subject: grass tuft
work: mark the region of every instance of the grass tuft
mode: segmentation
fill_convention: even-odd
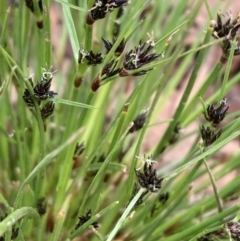
[[[234,72],[240,50],[239,40],[240,14],[220,12],[219,9],[229,9],[237,1],[216,1],[215,7],[210,0],[189,1],[117,0],[28,0],[16,2],[8,0],[0,2],[0,105],[1,112],[0,119],[0,240],[34,240],[38,241],[85,240],[167,241],[240,240],[240,212],[239,203],[240,185],[238,174],[240,169],[238,141],[240,120],[238,107],[234,103],[238,98],[238,85],[240,74]]]

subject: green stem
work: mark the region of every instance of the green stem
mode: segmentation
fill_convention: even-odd
[[[79,235],[89,226],[98,219],[104,215],[112,209],[117,205],[119,204],[119,201],[117,201],[113,203],[108,206],[102,210],[96,215],[95,215],[76,230],[70,235],[70,239],[72,239]]]
[[[226,218],[234,213],[239,210],[240,206],[238,205],[235,206],[230,208],[222,212],[207,219],[196,225],[196,224],[189,228],[179,233],[177,233],[169,237],[164,237],[164,239],[160,239],[158,240],[170,241],[189,240],[190,236],[195,235],[200,232],[200,231],[205,229],[220,221],[222,222],[222,224],[226,222]]]
[[[163,80],[161,76],[157,82],[161,82],[158,85],[156,94],[155,96],[147,117],[143,128],[140,135],[134,154],[134,158],[132,163],[131,165],[129,177],[128,188],[128,195],[125,197],[130,198],[134,181],[135,176],[134,173],[134,169],[137,163],[137,157],[135,156],[139,155],[140,150],[143,139],[150,121],[150,117],[151,117],[154,110],[156,106],[160,96],[162,93],[164,88],[167,83],[168,79],[166,76],[170,75],[170,70],[166,75],[164,79]],[[178,50],[177,48],[175,55],[174,54],[175,58],[177,58],[181,47],[179,44]],[[172,69],[171,67],[168,69]],[[163,47],[166,48],[166,47],[167,46]],[[173,63],[175,62],[174,60]]]
[[[116,115],[116,117],[112,122],[105,133],[103,135],[101,139],[97,145],[95,146],[97,146],[92,152],[84,163],[81,169],[79,169],[79,171],[72,185],[72,186],[76,185],[77,182],[79,178],[81,178],[89,164],[94,161],[94,157],[95,158],[98,156],[107,140],[107,139],[115,129],[119,119],[122,113],[122,110],[120,110]],[[137,85],[130,96],[128,98],[125,103],[132,103],[135,98],[137,97],[141,90],[142,86],[143,86],[146,79],[147,78],[143,78]]]
[[[131,196],[132,189],[134,182],[135,177],[134,173],[134,169],[136,166],[138,158],[137,157],[139,154],[142,143],[150,121],[151,116],[157,104],[157,102],[165,86],[166,82],[162,81],[161,80],[161,76],[158,81],[159,82],[160,82],[157,88],[157,91],[154,98],[153,102],[151,106],[143,127],[139,137],[137,145],[135,149],[134,156],[130,169],[128,185],[128,194],[126,197],[128,200]]]
[[[73,152],[74,154],[75,145],[73,145],[67,150],[67,152],[62,154],[65,156],[59,156],[59,160],[60,159],[62,164],[61,165],[62,171],[61,169],[61,174],[59,177],[58,190],[57,194],[55,208],[58,212],[60,208],[64,199],[66,189],[70,173],[72,166],[72,162],[68,160],[72,160]],[[78,121],[77,122],[75,118],[70,118],[69,122],[65,131],[65,135],[66,137],[73,131],[77,128],[81,128],[84,125],[87,114],[87,110],[85,107],[82,111],[82,112]],[[91,103],[94,96],[94,92],[90,92],[88,99],[87,98],[86,104],[90,104]],[[69,116],[73,116],[72,112]]]
[[[0,1],[0,20],[3,24],[3,21],[5,17],[7,6],[7,1]]]
[[[205,5],[209,16],[210,20],[214,19],[212,15],[211,9],[209,5],[207,0],[204,0]]]
[[[32,98],[33,103],[35,112],[34,113],[38,125],[39,133],[39,160],[42,160],[44,156],[45,146],[44,128],[42,118],[41,113],[37,100],[34,98]],[[22,71],[16,63],[8,53],[0,46],[0,51],[9,63],[10,67],[14,67],[16,71],[20,76],[20,80],[21,79],[25,81],[19,81],[19,85],[22,87],[23,90],[24,86],[24,82],[26,86],[29,91],[31,96],[34,96],[33,90],[31,85],[30,83]],[[36,184],[38,191],[40,190],[42,186],[40,177],[38,177]]]
[[[85,51],[90,52],[92,48],[92,29],[93,29],[92,25],[90,25],[86,24],[86,28],[85,43]]]
[[[11,227],[21,219],[24,217],[25,217],[29,216],[35,219],[38,219],[39,217],[39,215],[35,209],[31,207],[23,207],[14,211],[9,215],[2,221],[0,223],[0,236],[1,236],[7,231],[9,227]]]
[[[194,167],[183,180],[183,181],[178,184],[174,191],[170,194],[170,198],[167,200],[166,204],[167,206],[171,204],[179,195],[179,193],[181,193],[187,185],[187,184],[191,182],[194,176],[199,169],[202,164],[202,162],[198,162]],[[147,241],[150,234],[158,227],[158,222],[159,224],[160,220],[164,220],[175,210],[173,209],[169,211],[171,212],[167,212],[163,215],[165,216],[160,216],[155,219],[148,225],[147,232],[146,230],[139,233],[137,237],[139,237],[144,234],[145,238],[143,241]],[[163,231],[165,227],[163,224],[160,229],[157,230],[160,231],[162,230]],[[178,205],[179,201],[176,205]]]
[[[23,90],[24,86],[23,81],[19,81],[19,77],[22,80],[26,78],[25,74],[23,72],[16,62],[15,61],[1,45],[0,46],[0,52],[5,59],[8,64],[10,68],[14,69],[16,73],[15,75],[16,79],[18,82],[19,85]],[[17,76],[18,75],[20,76]]]
[[[173,172],[166,176],[165,177],[166,180],[170,179],[174,177],[183,171],[190,166],[200,161],[205,157],[214,153],[225,145],[232,140],[237,137],[240,133],[240,131],[234,131],[236,132],[231,132],[231,134],[223,140],[221,142],[217,143],[213,146],[200,155],[192,159],[192,160],[176,169]]]
[[[19,51],[18,62],[22,70],[25,70],[26,66],[28,66],[28,60],[27,58],[29,53],[27,52],[29,51],[27,43],[28,39],[28,32],[30,28],[31,21],[30,20],[30,16],[31,12],[27,9],[25,5],[25,1],[20,1],[19,4],[19,15],[18,20],[19,18],[18,25],[18,37],[19,41],[18,42],[18,46],[17,46]],[[37,55],[38,51],[36,51],[36,56],[39,56]]]
[[[215,197],[218,205],[218,211],[221,212],[223,211],[222,203],[219,195],[218,192],[217,186],[214,178],[209,167],[205,158],[204,159],[204,163],[210,178],[214,192]]]
[[[169,126],[161,140],[158,144],[155,151],[154,152],[154,156],[158,156],[163,148],[166,142],[170,137],[174,128],[179,120],[184,109],[191,92],[196,80],[197,76],[198,73],[204,59],[205,54],[207,50],[208,49],[203,49],[203,50],[199,52],[195,65],[188,83],[183,95],[177,108],[173,117],[173,121],[169,124]],[[209,42],[212,33],[211,29],[208,29],[208,31],[205,37],[203,44],[205,44]]]
[[[93,5],[95,0],[88,0],[88,6],[87,4],[88,9],[91,9]]]
[[[45,66],[45,64],[48,69],[52,66],[52,49],[51,36],[50,19],[50,5],[49,0],[44,0],[42,1],[43,7],[43,18],[44,30],[43,34],[44,40],[44,61],[43,66]]]
[[[41,29],[44,27],[43,24],[43,15],[41,11],[39,6],[38,1],[32,1],[33,5],[34,13],[37,23],[38,28]],[[42,1],[43,3],[43,10],[45,7],[44,8],[45,1],[46,0]]]
[[[140,189],[136,195],[129,204],[119,220],[118,221],[114,228],[110,234],[107,238],[106,241],[110,241],[114,238],[118,231],[122,226],[124,222],[129,214],[140,197],[144,191],[144,189]]]
[[[35,109],[35,118],[36,118],[39,131],[39,162],[44,158],[45,152],[45,139],[44,126],[40,109],[36,99],[34,98],[33,97],[33,101]],[[38,175],[37,178],[35,186],[36,189],[35,194],[35,201],[42,195],[42,191],[43,183],[42,176]],[[30,93],[32,97],[33,95],[33,90],[31,85],[29,81],[27,80],[26,79],[26,84],[29,91],[30,89]]]
[[[234,56],[234,52],[237,45],[237,41],[233,41],[232,44],[230,54],[228,58],[228,60],[225,72],[223,81],[220,94],[219,97],[218,102],[219,104],[221,100],[223,100],[225,93],[226,88],[228,81],[230,72],[232,65],[233,58]]]
[[[82,202],[78,213],[81,214],[89,197],[91,192],[98,182],[99,184],[100,182],[100,181],[103,176],[104,171],[105,171],[107,166],[111,160],[113,156],[119,148],[119,147],[123,142],[128,132],[132,125],[131,124],[119,139],[117,143],[116,143],[114,147],[109,153],[106,157],[99,170],[92,181],[86,193],[85,194]]]
[[[76,140],[81,133],[83,131],[80,129],[75,133],[67,140],[55,150],[50,153],[42,160],[37,165],[32,171],[25,179],[19,189],[14,206],[16,208],[18,208],[20,206],[22,195],[23,197],[23,191],[26,186],[41,172],[46,168],[46,166],[50,164],[58,154],[62,152],[62,151]]]
[[[57,220],[54,227],[54,231],[52,235],[51,241],[58,241],[62,230],[62,227],[66,217],[66,215],[68,212],[69,207],[70,205],[71,199],[71,195],[70,195],[66,197],[61,208],[57,214]]]
[[[205,156],[203,159],[204,164],[206,168],[211,181],[214,192],[215,197],[218,205],[218,211],[221,212],[223,211],[223,208],[221,200],[219,195],[218,190],[213,174],[212,174],[209,166],[207,162]],[[199,146],[200,152],[203,153],[203,147],[201,146]]]
[[[120,117],[119,122],[116,128],[116,130],[112,139],[111,144],[109,148],[109,150],[112,150],[114,147],[121,133],[122,127],[127,113],[128,105],[128,104],[124,106],[122,112],[122,113]]]
[[[8,19],[10,11],[10,8],[7,9],[7,11],[5,7],[4,9],[4,2],[7,2],[5,1],[1,1],[0,5],[0,9],[4,10],[6,10],[6,12],[3,12],[5,13],[0,16],[3,18],[4,18],[2,22],[2,30],[0,40],[0,44],[3,44],[4,42],[5,37],[7,28],[5,27],[7,27]],[[0,11],[1,13],[1,10]]]

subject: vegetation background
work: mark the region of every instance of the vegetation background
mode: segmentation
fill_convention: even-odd
[[[238,31],[240,1],[200,0],[159,1],[155,0],[110,1],[60,0],[0,1],[0,109],[0,240],[139,240],[147,241],[202,240],[240,240],[239,183],[239,91],[239,56],[238,35],[214,37],[219,21],[214,26],[218,11],[224,25],[221,30],[226,31],[235,19],[234,26]],[[205,118],[209,105],[213,104],[214,108],[220,107],[226,98],[220,113],[227,111],[226,117],[217,126]],[[205,141],[203,127],[210,128],[210,145]],[[98,10],[105,17],[95,20],[90,14]],[[109,11],[109,7],[101,10],[102,4],[116,3],[113,11]],[[231,44],[224,50],[224,40]],[[220,61],[225,53],[226,62]],[[117,48],[121,42],[123,48]]]

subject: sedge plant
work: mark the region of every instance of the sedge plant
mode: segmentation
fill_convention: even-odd
[[[0,110],[0,240],[34,240],[38,241],[83,240],[169,241],[240,240],[240,182],[237,174],[240,169],[240,153],[238,149],[224,155],[223,149],[231,145],[235,146],[240,132],[239,110],[231,109],[231,92],[240,80],[240,74],[231,75],[231,69],[236,56],[240,54],[239,35],[240,17],[229,12],[220,12],[219,9],[233,8],[230,2],[216,1],[214,8],[210,8],[208,0],[183,0],[177,1],[137,0],[26,0],[17,2],[0,0]],[[206,64],[206,60],[215,46],[220,46],[221,57],[216,58],[208,73],[199,81],[198,77]],[[187,44],[187,39],[203,10],[207,13],[205,22],[197,23],[199,28],[193,42]],[[166,161],[169,155],[178,150],[178,155]],[[164,109],[168,105],[170,116],[164,115]],[[187,146],[181,151],[181,144],[187,142]],[[174,98],[174,93],[178,93],[179,98]],[[214,88],[210,95],[209,90]]]

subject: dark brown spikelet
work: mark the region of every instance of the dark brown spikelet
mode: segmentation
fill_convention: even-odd
[[[103,59],[102,56],[102,54],[100,53],[93,53],[92,49],[86,56],[85,58],[86,58],[88,62],[86,63],[89,65],[94,65],[101,64]]]
[[[85,145],[84,142],[79,143],[81,144],[77,143],[76,145],[73,156],[73,161],[74,161],[72,169],[75,169],[79,167],[80,165],[81,158],[80,157],[82,153],[83,153],[85,149]]]
[[[237,34],[237,32],[240,27],[239,18],[240,18],[239,14],[234,20],[231,13],[227,14],[229,16],[227,20],[226,20],[224,24],[221,18],[225,16],[221,13],[217,13],[217,19],[216,23],[214,27],[212,36],[217,39],[220,38],[227,37],[233,40]]]
[[[46,213],[47,205],[45,198],[46,197],[43,197],[38,199],[36,204],[36,208],[40,216],[44,215]]]
[[[44,120],[51,116],[53,114],[55,105],[53,101],[50,101],[48,102],[42,107],[41,112],[42,119]]]
[[[34,9],[33,0],[25,0],[26,5],[31,11],[32,12],[34,13]],[[43,11],[42,0],[39,0],[38,3],[39,8],[42,13]]]
[[[222,38],[221,47],[222,47],[222,51],[223,53],[221,58],[221,62],[224,63],[227,61],[233,42],[234,38],[237,42],[237,46],[236,46],[234,51],[234,55],[239,55],[240,53],[240,46],[238,42],[239,39],[238,35],[238,31],[240,27],[240,17],[239,13],[235,18],[233,18],[231,13],[227,14],[228,15],[228,19],[227,19],[224,24],[221,18],[225,16],[221,13],[217,13],[217,21],[213,20],[211,26],[213,30],[212,36],[217,39]]]
[[[76,145],[73,157],[73,159],[81,155],[84,151],[85,150],[85,146],[84,142],[79,143],[81,144],[77,143]]]
[[[135,204],[135,208],[136,207],[142,204],[143,202],[143,198],[147,195],[149,191],[147,190],[143,192]],[[140,187],[138,183],[135,183],[133,191],[132,196],[129,202],[130,203],[131,201],[136,195],[140,189]]]
[[[51,84],[53,77],[52,78],[52,73],[48,72],[44,72],[42,78],[36,85],[33,90],[34,90],[34,96],[40,101],[45,100],[49,98],[53,98],[53,97],[58,94],[50,90]]]
[[[7,216],[7,212],[5,215],[1,216],[0,217],[0,222],[2,222]],[[5,235],[1,235],[3,236],[0,236],[0,241],[5,241]]]
[[[137,116],[133,122],[135,124],[129,129],[128,133],[132,133],[137,131],[143,128],[144,124],[145,123],[148,112],[148,110],[146,110],[144,111]]]
[[[204,146],[206,147],[211,145],[213,143],[221,136],[222,130],[217,131],[219,132],[215,132],[215,131],[210,129],[210,127],[205,128],[202,124],[201,133],[201,135],[204,142]]]
[[[160,194],[159,199],[158,199],[160,203],[164,204],[169,198],[170,195],[169,192],[164,193]]]
[[[132,70],[136,70],[145,66],[154,61],[162,55],[160,54],[150,53],[154,48],[154,42],[152,39],[151,41],[147,41],[143,43],[140,41],[138,46],[126,53],[124,58],[123,65],[123,69],[120,73],[119,75],[123,77],[128,75],[135,76],[145,75],[148,71],[152,70],[152,68],[136,71],[138,72],[131,73]]]
[[[32,97],[28,89],[25,89],[23,96],[23,98],[29,108],[33,108],[34,106],[33,98],[35,98],[40,106],[41,102],[42,101],[53,98],[57,95],[57,93],[49,90],[51,86],[52,79],[52,73],[48,72],[44,72],[42,77],[40,81],[33,87],[33,83],[31,77],[28,78],[28,82],[29,80],[33,88],[33,95]]]
[[[229,108],[229,106],[226,106],[226,99],[225,99],[223,100],[222,100],[219,107],[215,108],[214,107],[213,105],[208,105],[207,110],[206,112],[203,112],[205,119],[211,123],[213,127],[216,127],[225,117]]]
[[[122,5],[119,9],[118,7],[118,10],[115,22],[114,21],[113,35],[114,37],[118,37],[118,36],[120,32],[121,26],[120,19],[124,12],[124,8]]]
[[[224,240],[230,240],[230,237],[228,236],[231,236],[231,240],[236,241],[240,241],[240,226],[239,222],[233,221],[231,221],[227,223],[226,222],[225,227],[224,227],[214,231],[206,234],[198,238],[197,237],[197,241],[207,241]]]
[[[32,11],[30,12],[34,12],[33,1],[34,0],[25,0],[26,6]]]
[[[78,218],[79,220],[75,227],[75,231],[76,230],[80,227],[90,219],[91,219],[92,213],[91,214],[91,209],[89,209],[86,214],[87,215],[83,215]],[[93,222],[91,225],[96,229],[99,227],[98,222]]]
[[[178,122],[175,126],[173,132],[174,132],[169,141],[169,144],[173,144],[177,142],[180,136],[182,129],[180,122]]]
[[[37,12],[35,8],[34,10],[35,5],[34,7],[33,1],[37,1],[35,0],[25,0],[26,5],[30,10],[32,13],[36,15],[37,22],[37,26],[39,29],[43,29],[43,21],[42,17],[39,18],[36,13]],[[42,0],[38,0],[38,7],[41,13],[43,12],[43,9]]]
[[[13,227],[12,230],[11,239],[13,240],[17,238],[19,233],[19,228],[17,228]]]
[[[23,98],[25,102],[30,109],[34,107],[34,104],[30,93],[28,89],[25,89],[23,96]]]
[[[123,68],[117,68],[116,70],[116,67],[118,63],[118,61],[117,60],[113,60],[111,61],[107,64],[104,67],[101,73],[101,80],[104,80],[108,78],[118,74],[122,69]]]
[[[30,109],[34,107],[33,99],[31,98],[33,98],[30,93],[28,89],[25,89],[23,96],[23,98],[25,102]],[[27,82],[28,80],[33,88],[33,82],[30,76],[28,79],[27,77]]]
[[[14,224],[11,228],[12,228],[11,233],[12,231],[11,236],[11,240],[13,240],[17,238],[19,233],[19,228],[16,228]],[[0,216],[0,222],[2,222],[8,215],[9,214],[4,214],[6,215]],[[0,241],[5,241],[5,235],[1,235],[3,236],[0,236]]]
[[[58,94],[53,91],[49,91],[49,89],[51,85],[51,80],[50,80],[46,82],[40,81],[34,88],[34,96],[40,101],[45,100],[51,98],[52,98],[56,95]]]
[[[106,14],[113,11],[113,10],[122,6],[128,3],[129,0],[95,0],[95,1],[91,9],[89,10],[86,21],[87,24],[91,25],[97,20],[105,18]]]
[[[157,192],[160,190],[161,186],[161,184],[164,178],[161,178],[157,177],[156,170],[157,169],[153,169],[152,164],[152,162],[150,162],[150,163],[146,161],[144,165],[144,169],[143,173],[135,169],[135,173],[137,177],[139,183],[141,187],[146,188],[148,191],[153,192]]]
[[[109,78],[118,74],[121,70],[121,68],[117,68],[116,70],[116,67],[119,61],[113,60],[111,61],[103,67],[102,72],[99,74],[97,76],[94,80],[91,86],[92,91],[97,91],[101,84],[101,81],[105,80]]]
[[[227,226],[230,232],[232,239],[236,241],[240,241],[240,223],[235,221],[231,221],[227,223]]]
[[[124,50],[126,43],[124,40],[124,38],[120,43],[116,50],[115,49],[115,53],[114,51],[115,56],[119,57],[122,53]],[[111,42],[107,40],[102,37],[102,41],[104,42],[104,45],[107,51],[107,53],[110,51],[116,41],[116,38],[113,38],[112,44]]]

